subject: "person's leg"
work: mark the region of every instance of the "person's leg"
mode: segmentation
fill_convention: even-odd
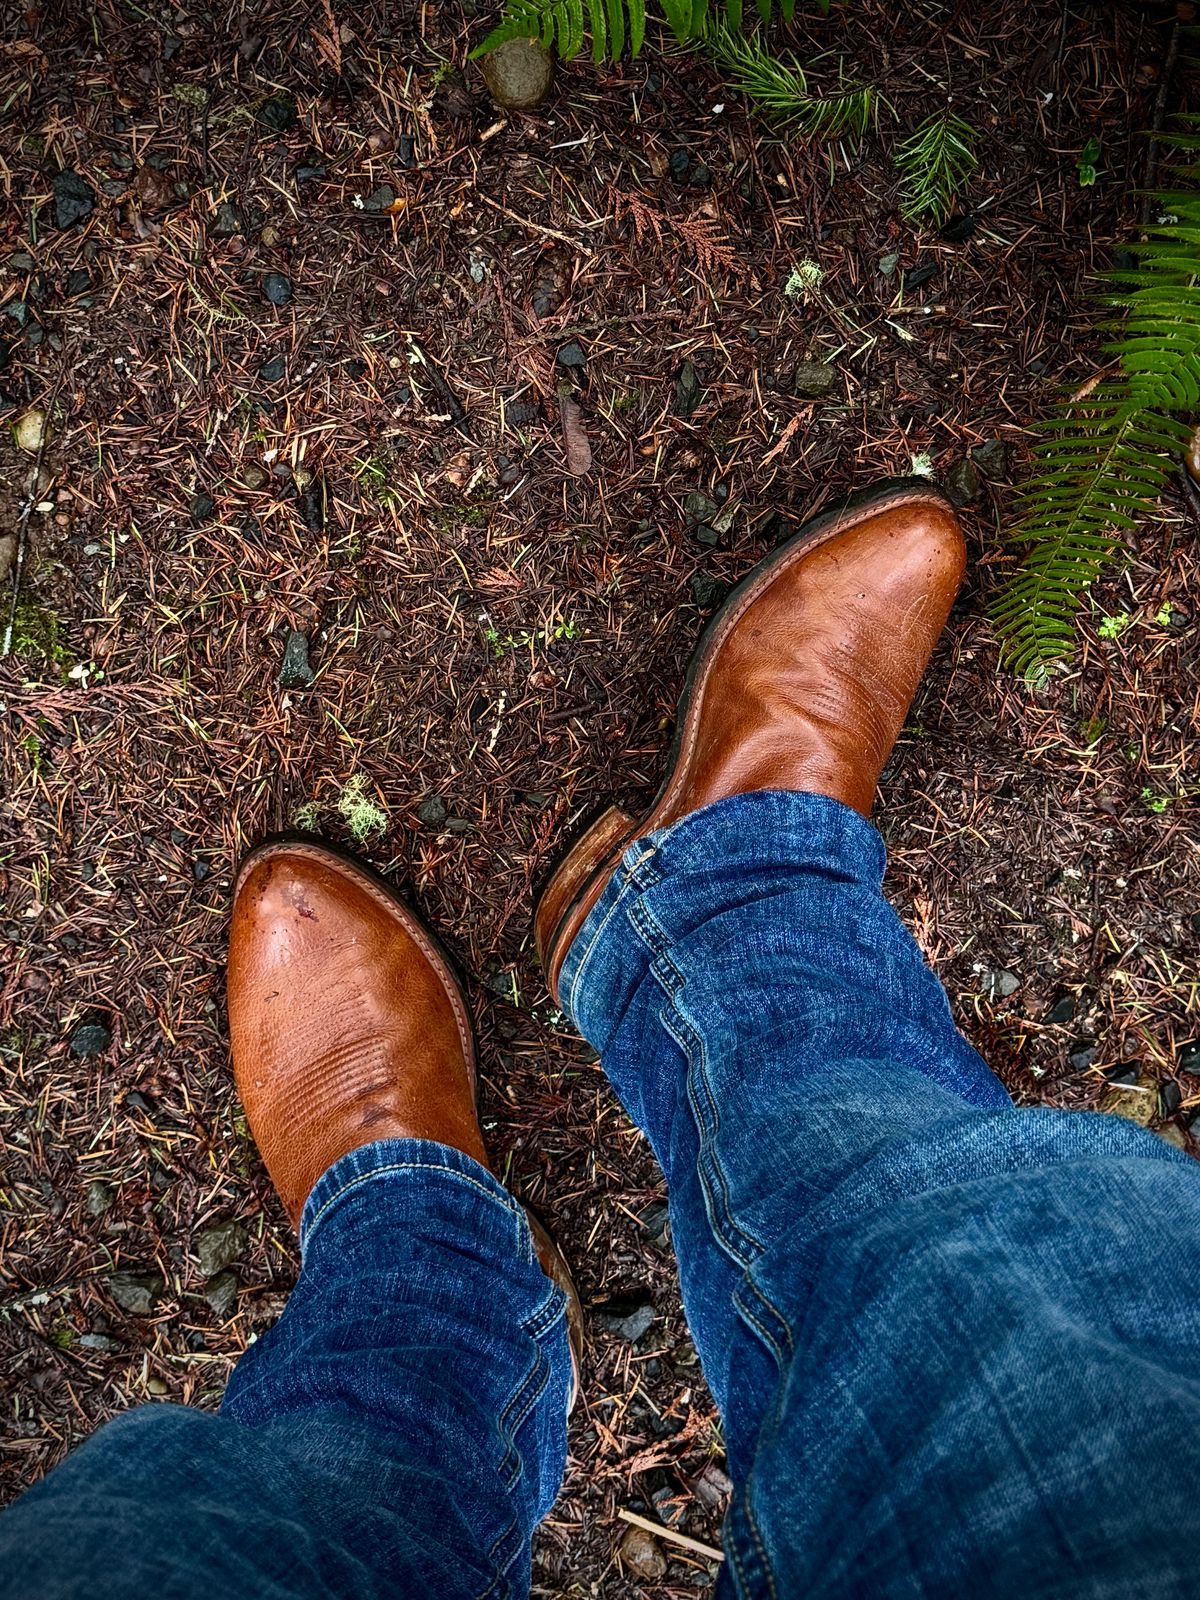
[[[368,1600],[371,1596],[434,1595],[460,1600],[527,1594],[532,1531],[555,1499],[565,1464],[567,1398],[572,1379],[562,1297],[538,1264],[524,1212],[478,1162],[444,1145],[404,1140],[376,1143],[344,1156],[319,1182],[305,1213],[303,1271],[279,1323],[247,1351],[237,1368],[218,1416],[167,1405],[144,1406],[109,1424],[0,1517],[0,1595],[9,1600],[254,1596],[259,1600]]]
[[[646,1130],[666,1174],[686,1312],[724,1421],[735,1494],[726,1532],[728,1583],[739,1595],[1154,1595],[1194,1593],[1189,1503],[1200,1457],[1200,1171],[1155,1136],[1114,1118],[1013,1108],[1003,1088],[954,1029],[944,994],[880,891],[884,850],[874,828],[847,808],[817,795],[762,793],[729,798],[632,847],[566,958],[559,989],[634,1119]]]
[[[883,845],[867,819],[877,780],[952,598],[964,556],[954,518],[928,489],[899,486],[823,517],[742,584],[705,636],[688,680],[670,771],[641,824],[611,810],[570,852],[547,888],[535,923],[552,990],[596,1048],[630,1113],[646,1131],[667,1175],[686,1310],[725,1423],[734,1489],[721,1585],[742,1596],[1161,1596],[1193,1593],[1190,1504],[1200,1456],[1200,1171],[1153,1135],[1111,1118],[1013,1108],[1001,1085],[954,1029],[945,996],[882,895]]]
[[[473,1043],[464,1000],[441,954],[417,920],[368,872],[314,845],[289,843],[255,853],[240,876],[231,937],[229,999],[235,1070],[258,1144],[302,1239],[303,1271],[279,1323],[241,1359],[217,1417],[172,1406],[146,1406],[107,1426],[0,1517],[0,1596],[7,1600],[252,1596],[281,1600],[353,1600],[394,1595],[499,1600],[528,1594],[532,1530],[554,1501],[565,1465],[566,1418],[574,1377],[566,1323],[573,1293],[550,1243],[487,1169],[473,1099]]]

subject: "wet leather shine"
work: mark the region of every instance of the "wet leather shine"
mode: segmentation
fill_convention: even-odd
[[[387,1138],[418,1137],[452,1145],[486,1164],[487,1158],[475,1110],[475,1062],[471,1021],[455,978],[415,915],[365,872],[316,844],[282,843],[264,846],[247,857],[239,878],[232,917],[228,971],[228,1006],[235,1077],[259,1151],[294,1225],[317,1178],[339,1157],[364,1144]]]
[[[829,796],[870,817],[877,784],[962,580],[966,553],[960,526],[949,505],[936,491],[907,488],[835,517],[828,525],[768,558],[716,620],[700,644],[670,777],[650,813],[612,846],[620,813],[609,812],[593,832],[609,846],[602,870],[595,869],[595,850],[581,841],[548,885],[535,922],[552,995],[565,953],[629,843],[721,798],[759,790],[803,791]]]

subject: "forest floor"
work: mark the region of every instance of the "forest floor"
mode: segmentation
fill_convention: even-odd
[[[1076,659],[1036,692],[1001,670],[985,600],[1014,556],[1003,537],[1035,420],[1060,386],[1085,383],[1103,361],[1086,282],[1135,223],[1167,30],[1137,7],[854,2],[796,25],[796,52],[878,86],[895,112],[861,146],[802,147],[753,118],[702,57],[669,47],[613,69],[572,62],[536,113],[498,111],[465,54],[487,24],[461,5],[334,4],[336,48],[321,1],[51,5],[0,21],[1,399],[6,417],[35,404],[53,413],[28,533],[17,652],[0,666],[4,737],[0,818],[0,1489],[14,1495],[104,1419],[151,1397],[213,1407],[246,1341],[276,1318],[296,1273],[295,1243],[255,1153],[232,1089],[222,972],[232,878],[240,854],[266,832],[299,822],[361,848],[426,913],[468,974],[482,1041],[483,1111],[497,1169],[557,1230],[593,1315],[584,1396],[571,1424],[569,1481],[535,1551],[536,1595],[683,1596],[708,1588],[712,1564],[679,1547],[656,1578],[618,1558],[624,1507],[716,1544],[726,1488],[719,1430],[680,1312],[658,1168],[586,1049],[549,1003],[530,943],[532,890],[577,815],[606,795],[643,807],[658,782],[684,663],[718,598],[806,511],[882,476],[925,469],[969,492],[970,576],[884,781],[878,817],[891,852],[889,890],[946,983],[957,1020],[1021,1101],[1086,1108],[1115,1095],[1194,1151],[1200,860],[1184,794],[1200,684],[1195,512],[1177,490],[1133,540],[1131,562],[1086,603]],[[950,241],[900,222],[891,153],[897,134],[947,100],[980,131],[980,163]],[[31,467],[0,434],[0,558],[10,567]],[[312,686],[279,685],[291,632],[307,636]],[[1090,137],[1102,140],[1099,182],[1081,188],[1075,162]],[[587,440],[563,436],[564,385]]]

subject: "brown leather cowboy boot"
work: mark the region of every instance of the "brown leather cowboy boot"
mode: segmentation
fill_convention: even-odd
[[[475,1043],[470,1009],[447,958],[417,916],[366,866],[316,842],[282,840],[261,845],[243,860],[235,891],[228,961],[228,1006],[235,1077],[258,1148],[293,1225],[297,1225],[307,1196],[324,1170],[352,1149],[385,1138],[421,1138],[453,1146],[486,1165],[487,1156],[476,1110]],[[533,1216],[529,1216],[542,1269],[567,1293],[573,1359],[578,1373],[582,1325],[578,1296],[560,1253]]]
[[[534,936],[555,1001],[562,960],[629,843],[719,799],[756,790],[804,791],[832,797],[869,816],[878,780],[959,587],[966,559],[961,530],[948,502],[930,485],[904,481],[880,486],[809,522],[761,563],[732,593],[711,620],[691,661],[680,703],[667,775],[651,810],[637,823],[620,808],[610,808],[579,838],[549,880],[536,909]]]

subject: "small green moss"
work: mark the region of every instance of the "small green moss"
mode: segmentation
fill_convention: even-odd
[[[49,608],[30,596],[26,595],[20,599],[15,612],[12,642],[12,652],[19,657],[38,657],[59,667],[65,667],[71,662],[70,654],[61,643],[62,623],[60,618]]]
[[[373,833],[385,830],[388,823],[388,812],[366,793],[366,779],[359,773],[346,780],[336,802],[336,807],[354,841],[361,844]]]
[[[292,817],[292,824],[296,829],[307,832],[318,832],[323,807],[316,800],[310,800],[302,803],[294,811]]]

